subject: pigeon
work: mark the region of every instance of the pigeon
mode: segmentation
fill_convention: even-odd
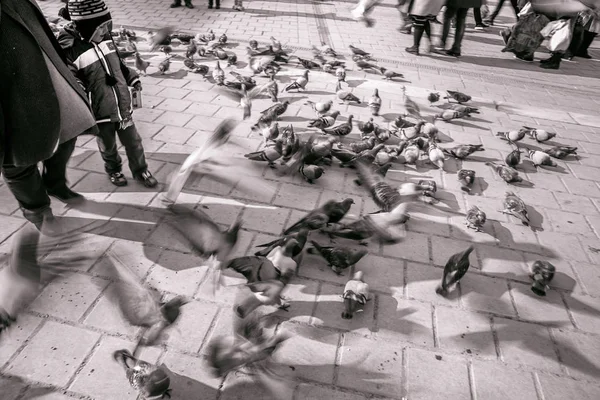
[[[274,160],[275,161],[282,157],[283,153],[283,147],[281,142],[276,142],[272,145],[269,145],[262,150],[245,154],[244,157],[251,160],[256,161],[266,161],[271,168],[275,168]]]
[[[156,33],[152,35],[150,41],[150,45],[151,51],[156,51],[157,48],[162,45],[168,45],[170,42],[170,36],[174,31],[174,27],[166,27],[159,29]]]
[[[158,66],[158,70],[160,71],[161,75],[163,75],[169,70],[170,66],[170,56],[167,56]]]
[[[446,122],[456,119],[459,119],[471,116],[466,112],[462,111],[448,110],[444,110],[443,112],[435,114],[434,116],[434,120],[440,119]]]
[[[287,235],[303,229],[314,230],[319,229],[327,224],[339,222],[348,212],[351,206],[355,201],[351,198],[347,198],[340,202],[333,200],[329,200],[317,209],[311,211],[297,222],[286,229],[282,234]]]
[[[250,283],[246,285],[250,290],[251,293],[249,293],[240,299],[236,299],[234,306],[234,311],[237,316],[241,318],[245,318],[262,305],[273,306],[277,306],[281,309],[286,310],[290,306],[282,299],[281,294],[286,285],[285,283],[278,279],[274,279],[263,281]]]
[[[255,255],[260,256],[266,256],[270,254],[275,248],[283,246],[294,238],[295,244],[292,250],[291,256],[295,259],[298,264],[300,264],[298,259],[302,252],[307,241],[309,229],[301,229],[297,231],[270,242],[262,244],[255,246],[263,249],[256,252]]]
[[[523,126],[523,128],[528,135],[533,139],[534,139],[538,142],[544,142],[550,140],[555,137],[556,137],[557,134],[552,132],[547,132],[546,130],[528,127],[527,126]]]
[[[364,280],[364,273],[361,271],[357,271],[349,281],[345,285],[343,294],[344,310],[342,313],[342,319],[352,319],[355,313],[362,311],[362,308],[370,298],[369,285]]]
[[[335,74],[337,78],[338,82],[347,82],[345,81],[346,77],[346,71],[344,67],[342,66],[341,66],[336,69]]]
[[[309,80],[308,75],[309,75],[309,71],[310,70],[306,69],[301,77],[299,77],[293,82],[289,85],[285,87],[284,91],[287,92],[294,89],[299,90],[301,90],[300,89],[304,91]]]
[[[252,99],[256,97],[267,89],[269,85],[269,83],[256,87],[247,92],[246,88],[246,84],[242,84],[242,89],[239,91],[227,88],[220,90],[220,93],[239,103],[239,107],[243,108],[243,121],[251,117]]]
[[[470,266],[469,257],[474,248],[473,246],[469,246],[465,251],[454,254],[448,260],[444,268],[441,284],[436,289],[436,293],[443,296],[446,296],[450,287],[459,282],[466,273]]]
[[[383,67],[379,67],[380,72],[381,72],[384,77],[384,80],[392,80],[395,78],[399,78],[403,79],[404,75],[400,73],[398,73],[392,70],[387,69]]]
[[[440,100],[440,94],[436,92],[437,93],[431,92],[430,92],[427,99],[430,103],[431,104],[432,104]]]
[[[394,120],[393,125],[394,128],[401,129],[406,128],[413,127],[417,125],[417,123],[414,123],[407,120],[401,116],[399,116]]]
[[[444,153],[437,145],[433,140],[430,140],[429,143],[428,150],[428,154],[430,162],[438,167],[438,168],[443,169],[445,160]]]
[[[144,327],[144,331],[136,346],[133,355],[136,357],[141,346],[151,346],[155,345],[162,332],[176,321],[180,315],[180,308],[189,302],[179,295],[164,303],[159,302],[159,293],[142,285],[139,278],[120,258],[114,251],[110,250],[106,253],[119,281],[115,283],[115,290],[111,293],[125,318],[131,325]]]
[[[368,58],[370,57],[370,53],[368,53],[363,50],[352,45],[349,45],[349,47],[351,51],[354,55],[362,56],[363,57]]]
[[[567,146],[556,146],[549,149],[545,150],[546,153],[553,157],[558,159],[562,159],[572,154],[576,155],[577,147]]]
[[[519,175],[517,171],[509,167],[502,165],[496,164],[492,162],[486,162],[485,164],[492,167],[496,172],[505,182],[510,183],[522,182],[523,180]]]
[[[332,102],[331,100],[324,103],[308,101],[304,104],[309,105],[310,105],[316,113],[318,118],[324,115],[328,112],[329,112],[333,104],[333,100]]]
[[[231,259],[226,263],[222,263],[222,270],[231,269],[245,277],[248,283],[252,283],[257,282],[277,279],[281,278],[282,274],[266,256],[245,256]]]
[[[378,165],[373,164],[371,167],[373,171],[373,173],[382,177],[383,179],[387,174],[388,170],[391,168],[392,164],[390,162],[389,164],[385,164],[380,166]],[[360,178],[356,178],[353,182],[358,186],[362,186],[362,180],[361,182]]]
[[[530,222],[526,206],[522,199],[521,199],[512,192],[505,192],[505,198],[503,201],[504,210],[501,211],[502,213],[511,215],[521,220],[523,225],[529,226]]]
[[[238,237],[242,222],[239,218],[234,221],[228,229],[224,231],[206,214],[200,210],[194,210],[188,207],[178,204],[174,204],[168,207],[173,214],[166,219],[166,223],[182,234],[182,235],[191,245],[193,251],[203,257],[207,257],[212,270],[214,274],[215,290],[218,285],[220,278],[220,264],[228,259],[238,241]]]
[[[370,164],[374,162],[377,154],[384,148],[385,144],[379,144],[375,146],[370,150],[366,150],[358,154],[349,162],[350,164],[361,163]]]
[[[204,76],[208,73],[209,69],[209,67],[205,65],[201,64],[199,64],[190,59],[185,59],[183,63],[188,68],[194,73],[198,73]]]
[[[360,121],[359,120],[357,124],[359,131],[360,129],[362,139],[366,139],[369,135],[375,131],[375,127],[373,118],[369,118],[369,120],[368,121],[364,123]]]
[[[227,53],[226,51],[227,59],[227,66],[235,66],[237,63],[237,56],[234,52],[228,51]]]
[[[375,125],[374,132],[373,132],[377,140],[381,143],[383,143],[389,140],[393,134],[392,133],[389,129],[383,128],[377,125]]]
[[[267,93],[271,99],[275,103],[279,101],[278,96],[279,92],[279,88],[277,82],[274,78],[274,76],[271,76],[270,81],[267,88]]]
[[[498,132],[495,136],[502,138],[500,139],[506,140],[510,143],[514,143],[519,141],[523,139],[525,136],[526,130],[522,129],[518,130],[518,131],[514,130],[506,132]]]
[[[463,104],[455,103],[442,103],[444,104],[437,105],[437,107],[446,110],[452,110],[468,114],[479,114],[480,112],[478,108],[464,105]]]
[[[364,256],[368,254],[368,251],[364,249],[356,249],[345,247],[322,246],[317,242],[311,239],[310,243],[315,247],[307,250],[311,254],[319,254],[327,261],[329,265],[336,274],[341,275],[341,272],[360,261]]]
[[[485,223],[487,218],[485,213],[476,206],[472,206],[467,212],[466,216],[466,220],[465,225],[466,223],[467,228],[475,229],[476,232],[480,232],[482,227]]]
[[[357,153],[356,153],[349,149],[341,147],[337,148],[332,148],[331,152],[332,156],[339,160],[341,162],[340,166],[345,167],[350,164],[353,159],[357,156]]]
[[[311,69],[317,69],[321,67],[321,65],[311,60],[304,59],[299,57],[296,57],[299,63],[300,64],[306,69],[310,70]]]
[[[361,104],[361,100],[349,91],[345,90],[342,89],[340,81],[337,82],[336,90],[336,94],[338,98],[339,99],[344,103],[354,102],[358,104]]]
[[[261,111],[261,115],[258,120],[256,124],[252,126],[252,130],[260,129],[261,126],[266,125],[270,125],[274,121],[280,116],[285,113],[289,104],[289,100],[285,100],[285,101],[277,103],[266,109]]]
[[[253,39],[249,41],[249,47],[253,50],[259,49],[258,48],[258,42],[255,40]]]
[[[132,387],[138,391],[144,398],[150,398],[161,399],[165,397],[171,398],[170,379],[163,368],[157,366],[136,358],[127,350],[118,350],[113,353],[113,359],[119,363],[124,368],[127,379]]]
[[[403,85],[402,89],[405,105],[406,112],[410,115],[418,119],[418,120],[422,120],[421,114],[420,113],[420,109],[417,103],[413,101],[410,97],[406,95],[406,87],[404,86]]]
[[[399,129],[396,133],[396,136],[398,136],[402,139],[406,140],[410,140],[414,139],[419,136],[422,129],[422,126],[426,123],[423,121],[419,121],[416,125]]]
[[[517,147],[519,146],[515,146],[514,150],[507,155],[504,160],[506,165],[513,168],[517,167],[521,160],[521,150]]]
[[[449,95],[443,98],[448,100],[453,99],[459,103],[464,103],[469,102],[472,98],[472,97],[466,94],[462,93],[458,91],[453,91],[447,90],[447,94]]]
[[[373,116],[378,116],[381,108],[381,105],[382,101],[378,93],[378,89],[374,89],[374,91],[373,96],[369,99],[368,104],[369,107]]]
[[[159,50],[163,52],[164,54],[168,56],[171,55],[171,54],[173,50],[171,46],[167,45],[159,47]]]
[[[534,150],[529,150],[528,155],[530,159],[536,168],[541,165],[546,166],[556,167],[557,164],[546,152]]]
[[[474,182],[475,178],[475,171],[466,169],[462,169],[458,171],[457,176],[458,180],[461,184],[461,190],[466,191],[464,192],[470,193],[471,191],[471,187]]]
[[[308,127],[322,129],[332,127],[340,113],[339,111],[336,111],[312,120],[308,122]]]
[[[452,148],[448,149],[443,149],[444,153],[445,153],[455,158],[463,160],[467,157],[473,153],[477,151],[484,151],[483,145],[476,145],[466,144],[464,145],[458,145]]]
[[[193,59],[193,57],[196,53],[198,49],[197,45],[195,40],[192,39],[191,42],[186,49],[186,52],[185,57],[191,59]]]
[[[138,51],[135,54],[135,66],[137,70],[144,73],[145,74],[147,74],[146,70],[150,65],[150,63],[142,59]]]
[[[373,163],[374,166],[380,166],[389,165],[398,158],[399,154],[400,153],[394,152],[379,151],[376,155],[374,160]]]
[[[355,64],[359,70],[374,70],[379,72],[383,74],[382,69],[384,67],[381,67],[373,63],[368,62],[364,59],[360,57],[353,57]]]
[[[282,164],[290,160],[300,149],[300,141],[299,137],[295,133],[291,124],[290,126],[283,129],[280,136],[278,140],[282,142]]]
[[[353,115],[349,115],[347,121],[339,125],[335,126],[331,128],[324,128],[322,129],[323,133],[335,136],[346,136],[352,132],[353,126],[352,122],[353,120]]]
[[[279,124],[276,122],[269,126],[265,126],[262,131],[261,133],[264,139],[263,145],[266,146],[269,141],[274,141],[278,137],[280,132],[279,129]],[[282,154],[283,156],[283,151]]]
[[[371,136],[360,141],[349,143],[347,146],[348,149],[355,153],[359,153],[363,151],[372,149],[375,146],[376,142],[376,138]]]
[[[264,72],[270,68],[275,68],[276,71],[279,67],[274,61],[276,56],[251,56],[248,63],[250,68],[254,73],[254,74],[258,74]]]
[[[310,165],[302,164],[299,169],[301,175],[308,183],[313,184],[316,179],[320,178],[324,174],[325,170],[320,166],[314,165]]]
[[[218,62],[217,60],[216,65],[216,66],[212,73],[214,79],[216,84],[219,86],[223,86],[224,84],[225,74],[223,70],[220,66],[219,60]]]

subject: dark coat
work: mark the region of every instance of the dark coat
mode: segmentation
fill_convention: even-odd
[[[76,75],[82,82],[87,91],[97,123],[110,122],[117,123],[131,119],[132,111],[130,93],[128,87],[140,82],[138,74],[132,69],[126,66],[119,56],[115,44],[109,34],[102,42],[95,44],[83,40],[73,24],[67,24],[59,34],[58,40],[65,53],[69,64],[76,69]],[[116,82],[115,86],[109,86],[106,82],[107,71],[115,78]]]
[[[482,5],[482,0],[449,0],[446,2],[446,6],[456,8],[468,8],[466,9],[475,8],[480,8]]]
[[[65,55],[38,6],[32,0],[1,0],[0,5],[0,165],[7,164],[19,166],[33,165],[52,156],[60,140],[60,109],[49,71],[43,55],[45,53],[64,79],[87,104],[87,97],[67,65]],[[85,133],[97,133],[97,127],[95,132],[89,130]]]

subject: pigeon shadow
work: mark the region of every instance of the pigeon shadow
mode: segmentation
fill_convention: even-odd
[[[301,92],[305,94],[316,95],[332,95],[336,93],[317,90],[308,90],[306,91]]]
[[[530,173],[537,173],[538,171],[537,169],[531,160],[524,158],[526,159],[522,159],[521,163],[515,167],[519,167],[518,168],[514,168],[529,174]]]
[[[219,393],[218,389],[210,386],[197,380],[185,375],[176,373],[170,369],[164,364],[160,365],[170,379],[171,395],[171,400],[185,400],[203,398],[216,398]]]
[[[247,67],[248,66],[248,62],[242,60],[238,60],[234,65],[235,68],[238,69],[242,69]]]
[[[156,72],[151,74],[147,74],[147,76],[152,77],[163,79],[182,79],[188,75],[188,71],[184,69],[179,69],[178,71],[170,73],[166,73],[162,74],[161,72]]]
[[[396,118],[405,116],[403,114],[395,113],[386,113],[384,114],[380,114],[381,117],[387,121],[394,121]]]
[[[483,177],[475,177],[475,179],[472,186],[471,187],[471,191],[468,193],[471,195],[482,195],[489,186],[489,185]]]
[[[357,80],[346,80],[346,82],[350,88],[355,88],[361,85],[362,84],[367,82],[367,80],[364,80],[361,79]]]
[[[454,139],[448,135],[440,131],[438,131],[437,136],[436,134],[437,140],[441,143],[447,143],[454,142]]]
[[[311,120],[312,119],[304,117],[298,116],[281,116],[283,117],[279,117],[279,121],[282,122],[303,122]]]
[[[284,101],[286,100],[291,104],[293,104],[300,101],[304,99],[308,99],[308,96],[289,96],[291,97],[279,98],[280,101]]]
[[[494,224],[495,237],[502,240],[503,247],[543,255],[549,258],[556,258],[557,254],[551,248],[535,243],[530,242],[526,243],[525,242],[519,243],[515,242],[514,237],[510,229],[504,226],[502,223],[499,222]]]
[[[529,205],[526,205],[527,210],[530,221],[530,229],[535,232],[542,231],[544,231],[543,224],[544,218],[542,214],[538,212],[535,208]]]
[[[498,162],[498,160],[494,158],[485,157],[481,156],[473,155],[471,155],[467,157],[467,160],[471,161],[482,162],[482,163],[489,162]]]
[[[443,121],[452,125],[458,125],[460,126],[467,127],[480,130],[484,130],[486,131],[490,129],[488,128],[473,124],[465,121],[466,120],[460,119],[453,119],[455,120],[447,121]]]

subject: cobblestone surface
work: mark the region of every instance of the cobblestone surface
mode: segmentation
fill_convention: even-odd
[[[461,165],[476,170],[478,179],[473,196],[460,191],[455,174],[461,163],[451,163],[445,172],[396,164],[387,177],[394,182],[424,178],[436,180],[443,205],[459,213],[476,204],[489,214],[483,234],[465,230],[462,217],[441,211],[420,210],[407,224],[408,236],[401,244],[386,247],[370,246],[370,254],[358,263],[374,293],[374,299],[351,321],[341,320],[341,294],[347,275],[339,278],[317,257],[307,256],[286,295],[293,301],[289,313],[277,312],[278,329],[291,330],[295,336],[278,351],[275,359],[296,369],[295,399],[478,399],[600,399],[600,369],[598,347],[600,336],[600,185],[600,65],[596,59],[563,62],[559,71],[541,70],[537,65],[519,63],[502,50],[497,26],[480,33],[468,28],[460,60],[427,55],[418,58],[403,52],[413,39],[396,31],[400,19],[392,1],[386,0],[373,11],[378,24],[370,30],[350,19],[351,1],[323,2],[303,0],[247,1],[245,13],[231,11],[232,1],[223,0],[221,10],[211,10],[196,0],[196,9],[168,9],[169,0],[107,0],[116,26],[135,27],[138,34],[170,23],[185,32],[226,32],[243,68],[247,41],[252,38],[264,43],[273,35],[300,55],[308,56],[311,45],[329,44],[347,58],[349,43],[370,51],[381,64],[406,74],[407,83],[385,82],[378,76],[350,69],[347,78],[355,94],[366,99],[377,86],[385,104],[376,122],[383,125],[403,111],[401,85],[428,112],[426,97],[431,90],[457,89],[471,94],[483,113],[469,120],[438,124],[443,136],[457,143],[483,143],[487,149]],[[117,228],[117,236],[91,241],[98,260],[77,270],[73,276],[50,283],[12,329],[0,339],[0,396],[3,400],[40,399],[136,399],[110,355],[114,349],[133,346],[139,331],[127,325],[109,300],[115,285],[104,270],[104,252],[112,246],[144,279],[166,295],[180,294],[194,297],[163,346],[146,350],[144,359],[165,364],[171,371],[174,399],[267,399],[264,389],[241,374],[217,380],[210,374],[203,357],[210,338],[229,333],[234,288],[226,288],[215,300],[207,287],[206,270],[160,218],[158,194],[130,179],[129,186],[117,189],[106,179],[94,139],[81,137],[69,168],[70,183],[90,200],[85,210],[69,210],[54,202],[54,212],[73,225],[103,220]],[[233,187],[203,179],[189,182],[179,201],[203,206],[217,222],[226,226],[240,215],[245,223],[235,254],[246,255],[327,198],[356,198],[351,215],[376,210],[371,198],[352,183],[354,172],[333,166],[313,185],[277,176],[266,166],[248,162],[248,173],[272,182],[272,190],[249,196]],[[143,78],[145,107],[134,113],[151,167],[162,186],[171,172],[203,141],[224,117],[241,118],[241,110],[213,90],[213,84],[185,71],[180,61],[173,61],[170,75],[155,74],[162,55],[141,53],[153,63]],[[531,186],[506,186],[482,162],[506,156],[510,146],[495,137],[495,131],[517,129],[523,124],[546,128],[559,134],[551,143],[522,142],[536,149],[561,144],[578,146],[580,157],[560,161],[558,170],[536,169],[525,161],[520,172]],[[314,71],[306,94],[285,94],[292,102],[281,124],[293,123],[300,133],[312,112],[302,104],[304,99],[328,99],[334,87],[332,76]],[[472,243],[476,246],[470,271],[452,295],[445,299],[434,293],[448,256]],[[0,252],[8,252],[12,234],[25,223],[7,186],[0,183]],[[529,289],[528,266],[538,259],[549,259],[559,271],[546,298],[538,298]],[[505,191],[511,189],[526,201],[533,230],[498,212]],[[249,135],[249,122],[242,122],[234,134],[243,148],[230,148],[237,155],[257,149],[261,139]],[[341,106],[340,112],[364,121],[369,117],[368,108]],[[56,15],[60,1],[40,2],[47,15]],[[506,8],[497,20],[500,25],[512,23],[511,9]],[[300,71],[288,66],[280,74],[284,83]],[[269,99],[256,99],[255,111],[271,105]],[[239,277],[228,273],[227,285],[240,284]],[[597,43],[591,54],[600,57]]]

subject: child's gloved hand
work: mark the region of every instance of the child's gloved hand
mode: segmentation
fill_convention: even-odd
[[[142,91],[142,87],[141,82],[137,82],[133,87],[134,89],[138,91]]]

